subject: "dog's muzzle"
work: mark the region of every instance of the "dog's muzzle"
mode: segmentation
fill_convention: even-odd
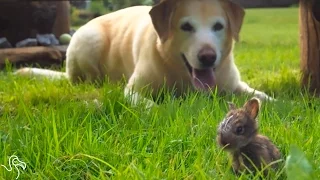
[[[215,87],[216,85],[216,81],[214,72],[214,68],[211,66],[199,69],[192,67],[188,61],[188,60],[184,54],[182,53],[181,55],[184,62],[190,74],[193,85],[198,89],[206,91]]]
[[[190,74],[192,73],[192,68],[188,61],[187,62],[186,56],[182,53],[181,55],[184,62]]]

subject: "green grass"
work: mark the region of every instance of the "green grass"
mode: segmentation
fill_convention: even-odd
[[[186,100],[168,98],[158,107],[146,112],[143,106],[131,107],[124,99],[121,85],[111,85],[106,83],[101,89],[87,84],[72,86],[66,81],[33,80],[13,76],[9,73],[1,72],[0,80],[0,164],[8,165],[8,157],[14,154],[27,164],[27,169],[20,174],[20,179],[179,179],[237,179],[230,169],[231,165],[226,153],[219,149],[215,141],[217,125],[224,116],[227,110],[226,101],[232,101],[240,106],[250,97],[228,95],[211,99],[199,94],[191,94]],[[285,158],[288,154],[290,145],[295,144],[302,149],[316,170],[320,163],[319,148],[320,104],[319,100],[310,97],[299,87],[299,78],[298,9],[293,7],[288,9],[248,9],[241,35],[241,41],[236,44],[235,51],[236,62],[241,72],[243,79],[248,82],[251,86],[275,95],[280,101],[272,103],[263,103],[259,119],[261,133],[270,137],[280,149]],[[8,172],[0,166],[0,179],[14,179],[17,175],[17,171]],[[284,169],[281,169],[268,177],[272,179],[285,179]],[[95,108],[92,101],[95,97],[104,103],[100,109]],[[248,179],[250,175],[241,175],[238,179]],[[319,179],[320,173],[315,172],[315,176]],[[89,103],[88,107],[85,102]]]

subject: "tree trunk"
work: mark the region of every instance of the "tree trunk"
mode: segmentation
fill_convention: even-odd
[[[69,33],[70,24],[69,19],[69,1],[28,1],[21,1],[23,0],[16,1],[12,0],[3,2],[0,0],[0,37],[6,37],[10,43],[14,46],[18,42],[27,38],[35,38],[37,34],[46,34],[55,33],[58,37],[62,33]]]
[[[301,55],[300,66],[302,73],[301,83],[304,88],[308,89],[311,93],[320,94],[320,21],[320,2],[317,0],[300,0],[300,43]]]
[[[60,37],[61,34],[70,32],[70,5],[69,1],[56,1],[56,16],[52,32],[57,36],[55,37]]]

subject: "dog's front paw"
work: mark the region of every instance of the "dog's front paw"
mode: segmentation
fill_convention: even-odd
[[[148,99],[144,99],[143,103],[145,104],[145,108],[148,110],[149,110],[153,107],[157,106],[157,104],[153,101]]]
[[[93,109],[102,110],[103,105],[104,104],[97,99],[95,99],[91,101],[86,101],[85,99],[84,103],[87,109],[88,108],[94,107],[95,108]]]
[[[253,95],[263,101],[276,101],[278,100],[272,97],[267,95],[267,94],[263,92],[255,91],[257,92]]]

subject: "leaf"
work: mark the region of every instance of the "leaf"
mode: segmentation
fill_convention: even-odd
[[[312,166],[306,157],[303,151],[300,150],[297,146],[291,145],[289,154],[286,160],[285,167],[286,172],[287,176],[287,179],[294,180],[302,180],[300,179],[306,180],[313,179],[312,176],[313,168]]]

